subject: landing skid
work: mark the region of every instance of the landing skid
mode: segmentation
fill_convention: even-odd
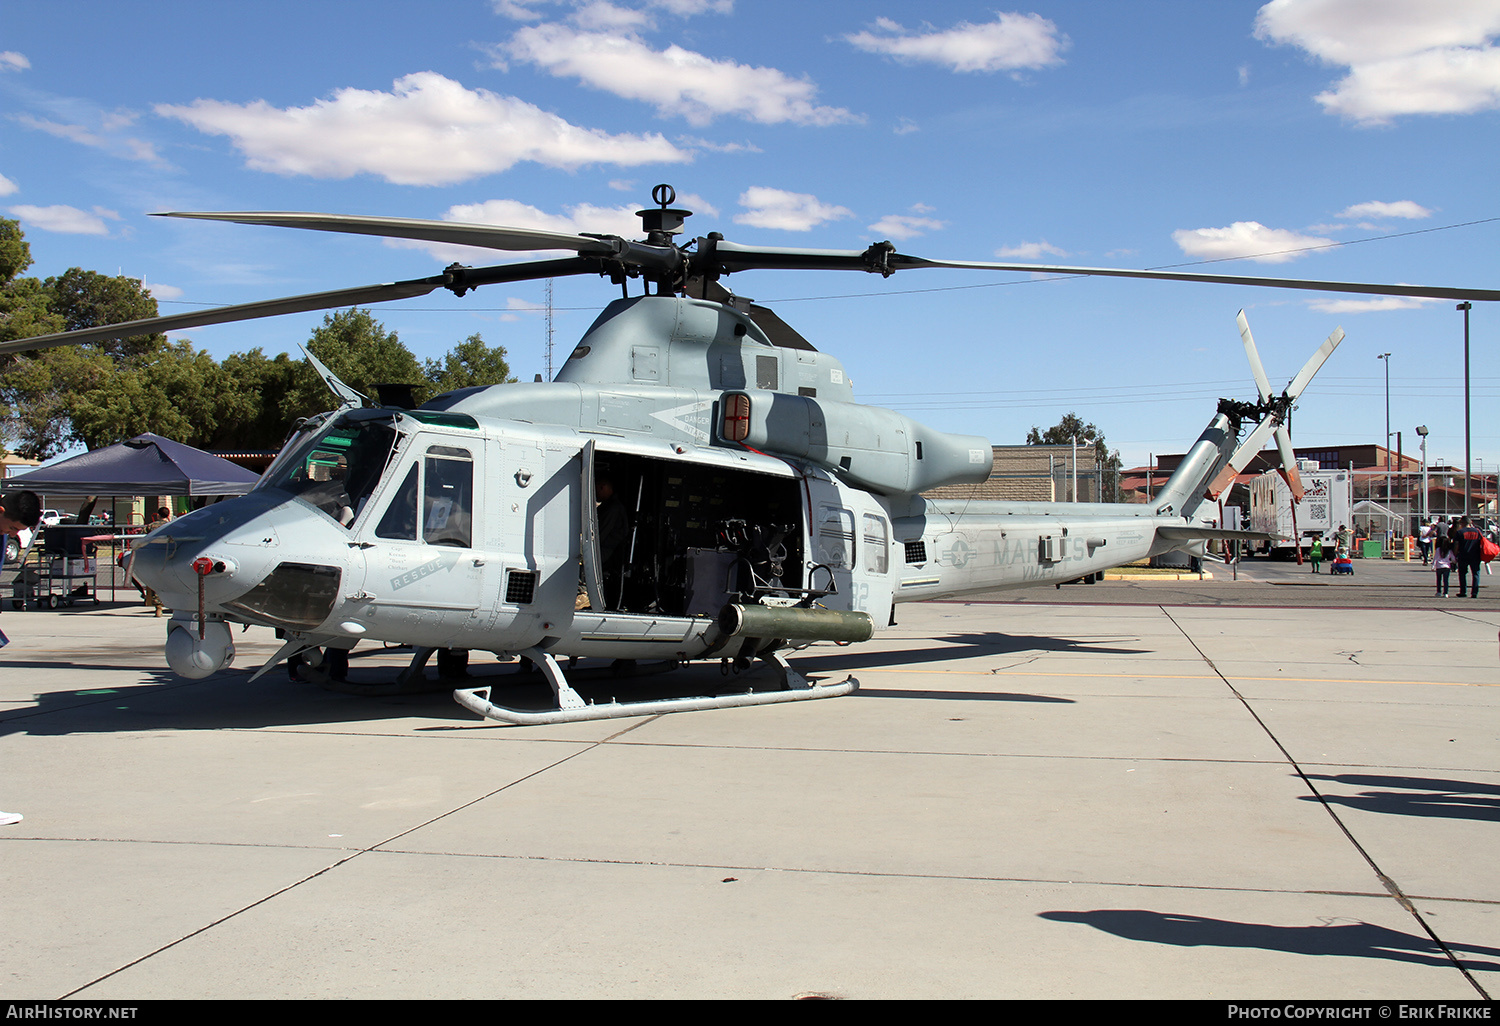
[[[542,725],[726,708],[734,708],[838,697],[850,694],[858,689],[858,681],[851,676],[842,683],[815,687],[794,670],[778,652],[762,657],[776,668],[782,690],[636,702],[591,703],[584,700],[569,684],[561,668],[551,654],[534,648],[521,653],[538,667],[551,685],[557,701],[557,709],[540,711],[520,710],[493,704],[489,699],[491,688],[487,686],[454,690],[453,697],[460,705],[486,718],[517,725]]]

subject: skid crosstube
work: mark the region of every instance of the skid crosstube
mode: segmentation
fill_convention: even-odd
[[[725,708],[735,708],[838,697],[856,692],[859,684],[852,676],[838,684],[815,687],[793,669],[778,652],[763,657],[777,668],[781,690],[637,702],[588,703],[573,690],[553,656],[544,651],[534,648],[521,653],[539,667],[552,687],[557,701],[557,709],[539,711],[521,710],[495,705],[489,701],[490,686],[455,690],[452,695],[460,705],[486,718],[517,725],[541,725]]]

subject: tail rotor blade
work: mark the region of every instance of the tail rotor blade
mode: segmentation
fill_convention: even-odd
[[[1288,428],[1284,423],[1275,428],[1275,436],[1282,463],[1281,470],[1293,494],[1294,500],[1300,502],[1305,490],[1301,482]]]
[[[1311,381],[1314,376],[1345,337],[1344,330],[1340,326],[1330,335],[1299,372],[1287,388],[1287,394],[1295,400]]]
[[[1244,311],[1240,310],[1237,316],[1239,330],[1256,385],[1262,402],[1268,401],[1273,395],[1270,384],[1257,350]]]

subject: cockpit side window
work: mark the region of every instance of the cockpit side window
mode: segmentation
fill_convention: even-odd
[[[470,547],[472,543],[473,493],[473,459],[467,450],[445,446],[432,446],[427,451],[424,470],[422,539],[430,544]]]
[[[376,537],[459,547],[472,547],[473,536],[473,461],[469,450],[445,446],[430,446],[420,463],[413,463],[380,520],[375,531]]]
[[[401,486],[387,508],[376,529],[376,536],[382,538],[414,541],[416,536],[418,481],[418,466],[413,463]]]

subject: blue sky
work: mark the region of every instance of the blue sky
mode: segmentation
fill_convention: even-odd
[[[1500,0],[1042,1],[1019,5],[676,0],[599,3],[456,0],[436,7],[387,2],[120,3],[0,1],[0,211],[22,222],[41,276],[79,266],[147,281],[165,313],[428,275],[447,262],[498,263],[495,255],[371,239],[147,217],[160,210],[302,210],[464,220],[626,234],[656,182],[670,182],[693,211],[686,230],[761,245],[855,248],[889,237],[902,251],[934,258],[1150,267],[1235,258],[1209,268],[1230,273],[1489,287],[1500,285]],[[861,400],[897,408],[934,426],[1013,443],[1071,410],[1098,424],[1129,466],[1185,447],[1209,419],[1217,396],[1253,397],[1233,318],[1245,307],[1272,380],[1279,388],[1338,324],[1349,337],[1305,395],[1292,424],[1298,446],[1378,441],[1386,428],[1382,353],[1391,352],[1391,425],[1414,452],[1416,423],[1430,425],[1429,457],[1462,464],[1462,320],[1451,301],[1388,301],[1229,286],[1082,279],[1039,282],[1024,274],[911,270],[887,280],[856,273],[742,272],[725,283],[771,306],[819,347],[844,359]],[[435,356],[474,332],[505,347],[523,380],[544,369],[541,282],[379,306],[375,314],[421,357]],[[1481,303],[1473,312],[1474,458],[1500,461],[1500,360],[1494,344],[1500,309]],[[253,347],[292,352],[322,318],[300,315],[182,332],[218,357]],[[616,287],[580,277],[556,283],[558,354],[565,354]]]

